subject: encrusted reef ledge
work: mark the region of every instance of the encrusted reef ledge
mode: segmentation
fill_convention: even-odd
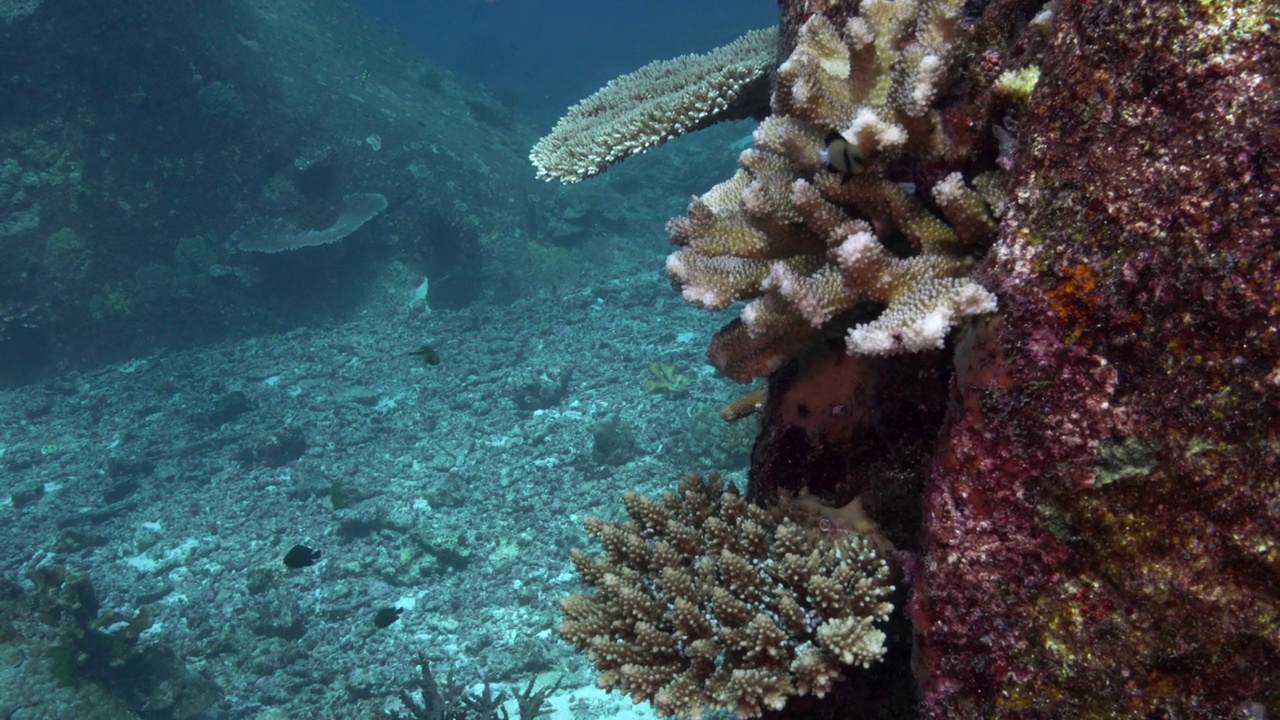
[[[762,508],[796,493],[866,513],[910,596],[882,622],[884,657],[809,695],[783,681],[734,683],[730,696],[754,698],[743,716],[837,718],[917,715],[935,720],[1006,718],[1260,718],[1280,716],[1280,132],[1280,9],[1266,0],[991,0],[780,0],[780,58],[770,108],[736,174],[696,199],[667,229],[678,247],[666,264],[673,284],[689,301],[714,310],[746,303],[711,343],[710,361],[730,378],[768,382],[745,502]],[[577,606],[570,620],[600,622],[596,606]],[[658,688],[619,682],[606,682],[648,699]],[[723,697],[679,707],[736,707]]]
[[[845,357],[851,345],[822,332],[743,376],[768,373],[770,385],[747,496],[764,499],[802,486],[838,505],[858,496],[895,541],[910,583],[920,714],[929,718],[1265,717],[1280,713],[1280,402],[1280,212],[1280,10],[1269,4],[1110,1],[1054,3],[1043,46],[993,43],[990,30],[973,29],[982,43],[963,77],[974,84],[993,63],[1011,96],[1035,77],[1027,103],[999,117],[995,166],[1007,172],[1004,204],[988,252],[966,276],[998,298],[998,312],[971,322],[941,353]],[[781,30],[801,50],[810,44],[815,7],[845,39],[857,2],[784,2]],[[992,3],[984,12],[1026,18],[1044,10]],[[954,354],[949,398],[934,358]],[[763,162],[744,156],[744,170],[764,187]],[[959,120],[954,84],[951,99],[938,102],[940,116]],[[700,199],[717,218],[725,204],[715,192]],[[925,209],[955,227],[935,197]],[[983,161],[983,145],[969,145],[970,163]],[[1015,66],[1020,53],[1031,52],[1036,65]],[[872,322],[865,316],[835,316],[835,322]]]

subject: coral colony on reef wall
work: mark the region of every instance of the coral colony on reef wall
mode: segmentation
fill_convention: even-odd
[[[756,148],[742,153],[739,173],[692,203],[687,216],[673,220],[667,230],[680,249],[668,258],[667,271],[687,300],[715,310],[752,297],[736,321],[717,334],[708,355],[721,372],[741,381],[766,376],[825,336],[848,327],[845,339],[849,354],[884,354],[940,348],[946,331],[960,318],[995,310],[995,297],[966,276],[974,252],[990,243],[1003,202],[1004,179],[990,156],[984,169],[963,146],[973,140],[949,133],[948,118],[932,107],[949,79],[961,18],[961,2],[945,1],[922,5],[902,0],[871,0],[839,30],[823,15],[813,14],[800,28],[795,49],[778,70],[772,113],[754,133]],[[886,306],[868,322],[850,321],[871,302]],[[833,147],[846,154],[843,171],[832,166]],[[936,212],[916,197],[930,197]],[[977,167],[970,182],[963,175]]]
[[[622,644],[607,661],[592,651],[606,684],[656,702],[660,711],[694,717],[705,707],[729,707],[745,717],[864,717],[913,705],[928,718],[1247,717],[1280,712],[1280,242],[1280,12],[1272,2],[943,0],[783,1],[771,100],[738,172],[691,203],[687,214],[670,222],[669,276],[687,300],[714,310],[748,302],[711,344],[710,361],[730,378],[769,380],[746,498],[763,509],[805,491],[830,504],[865,510],[888,538],[909,601],[885,623],[884,659],[868,668],[848,667],[820,693],[733,669],[711,696],[671,703],[657,684],[636,685],[617,652],[651,659],[658,646],[696,641],[689,627],[640,632],[624,612],[592,638],[582,632],[582,607],[613,607],[624,590],[657,602],[651,585],[676,563],[655,559],[680,531],[643,518],[601,536],[613,564],[578,556],[596,599],[570,601],[566,637],[590,652],[607,638]],[[580,180],[604,167],[573,168],[547,174]],[[762,601],[757,611],[782,628],[786,614]],[[593,131],[625,145],[626,127]],[[648,558],[637,576],[623,556]],[[703,558],[719,552],[703,537]]]
[[[601,671],[600,685],[630,694],[636,701],[651,700],[660,714],[698,718],[708,708],[732,710],[740,717],[758,717],[765,708],[781,709],[792,695],[826,695],[846,665],[866,666],[881,659],[885,635],[875,625],[886,620],[893,606],[885,600],[890,591],[889,570],[870,540],[859,534],[824,534],[798,505],[788,504],[767,511],[723,490],[721,478],[692,475],[660,502],[631,492],[623,497],[631,521],[622,524],[588,519],[587,530],[601,540],[605,553],[601,559],[575,550],[574,563],[593,594],[572,596],[563,603],[567,621],[559,628],[562,636],[586,652]]]

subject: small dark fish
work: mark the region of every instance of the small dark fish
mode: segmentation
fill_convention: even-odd
[[[403,608],[394,607],[390,608],[385,608],[381,609],[375,614],[373,622],[377,628],[386,628],[395,622],[403,612]]]
[[[365,88],[371,71],[367,69],[363,71],[359,83],[360,90]]]
[[[419,348],[407,354],[414,356],[418,356],[422,358],[425,365],[439,365],[440,359],[439,355],[431,346],[423,345]]]
[[[292,547],[284,557],[283,561],[286,567],[293,569],[300,569],[314,564],[320,558],[321,552],[300,544],[299,544]]]
[[[861,172],[862,168],[860,163],[861,157],[860,151],[854,144],[850,143],[837,133],[833,133],[826,138],[826,145],[818,154],[819,161],[833,170],[844,175],[851,175]]]

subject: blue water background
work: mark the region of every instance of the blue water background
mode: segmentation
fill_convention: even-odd
[[[615,0],[608,2],[587,0],[355,0],[355,4],[401,34],[412,47],[436,61],[484,84],[540,126],[551,125],[566,107],[595,91],[609,80],[653,60],[693,52],[703,52],[729,42],[750,30],[775,24],[778,6],[771,0]]]

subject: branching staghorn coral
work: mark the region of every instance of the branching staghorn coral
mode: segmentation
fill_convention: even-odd
[[[769,74],[775,64],[777,30],[772,28],[751,32],[729,44],[700,55],[686,55],[649,64],[632,73],[615,78],[603,88],[570,108],[548,135],[538,141],[529,156],[541,179],[575,183],[597,174],[625,158],[663,144],[673,138],[725,120],[761,117],[767,112]]]
[[[800,28],[795,49],[779,69],[772,114],[754,132],[755,148],[743,152],[735,176],[692,201],[686,215],[670,221],[667,233],[680,248],[667,259],[668,276],[687,300],[712,310],[749,300],[738,318],[719,332],[710,346],[709,359],[725,374],[741,382],[768,375],[812,343],[843,331],[849,354],[883,354],[940,348],[948,330],[963,318],[995,310],[996,298],[967,275],[977,254],[992,240],[1002,208],[1003,180],[992,152],[973,152],[995,144],[990,118],[993,79],[969,78],[970,93],[984,99],[947,110],[938,109],[954,82],[958,57],[967,50],[960,0],[868,0],[839,28],[821,14],[813,14]]]
[[[587,653],[600,671],[599,685],[629,694],[637,702],[650,701],[661,715],[700,718],[706,710],[730,710],[742,718],[758,717],[767,709],[781,709],[792,695],[824,695],[841,676],[844,664],[866,666],[882,658],[885,635],[876,627],[891,613],[889,569],[871,541],[859,534],[822,532],[802,508],[788,503],[767,511],[724,489],[721,478],[690,475],[660,502],[632,492],[623,496],[630,521],[618,523],[589,518],[585,526],[604,546],[603,558],[574,550],[574,565],[593,593],[569,597],[562,603],[567,619],[559,628],[562,637]]]

